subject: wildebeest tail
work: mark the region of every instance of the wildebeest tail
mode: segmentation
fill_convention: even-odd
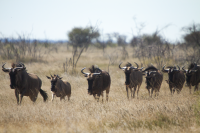
[[[45,91],[41,89],[40,88],[40,93],[42,96],[44,100],[44,102],[48,99],[48,95],[47,95],[46,91]]]

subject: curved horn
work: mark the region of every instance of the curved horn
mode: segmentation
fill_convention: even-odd
[[[126,67],[123,67],[121,68],[121,64],[123,63],[122,61],[119,65],[119,68],[125,70],[123,69],[126,69]]]
[[[138,70],[141,70],[146,67],[143,67]]]
[[[137,70],[139,66],[136,62],[133,62],[137,65]]]
[[[25,68],[24,64],[20,63],[18,63],[22,65],[22,67],[17,67],[13,68],[18,70],[19,69],[24,69]]]
[[[89,75],[91,73],[84,73],[83,70],[87,67],[85,67],[80,71],[84,74]]]
[[[102,73],[100,73],[91,73],[94,75],[98,75]]]
[[[177,66],[180,72],[180,68],[177,64]]]
[[[6,63],[5,62],[2,66],[2,70],[5,72],[10,72],[8,71],[12,68],[6,68],[4,67]]]
[[[164,69],[166,65],[167,64],[165,64],[162,69],[163,72],[168,72],[170,70],[168,69]]]
[[[183,66],[182,69],[184,72],[188,72],[188,70],[185,70],[184,67],[186,66]]]
[[[97,68],[100,72],[101,74],[102,70],[101,69]]]

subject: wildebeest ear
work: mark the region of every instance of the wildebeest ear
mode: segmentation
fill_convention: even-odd
[[[49,79],[52,79],[48,76],[45,76]]]
[[[62,79],[64,77],[59,77],[59,79]]]
[[[88,77],[88,75],[86,74],[84,74],[84,77]]]

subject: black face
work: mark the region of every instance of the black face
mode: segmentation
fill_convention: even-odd
[[[186,82],[187,86],[189,86],[191,81],[192,75],[192,73],[186,73]]]
[[[11,69],[9,73],[10,79],[10,87],[11,89],[15,89],[16,85],[16,78],[17,70],[13,69]]]
[[[147,89],[151,88],[150,82],[151,78],[147,78],[149,75],[150,77],[149,71],[147,74],[146,81],[147,86],[146,87]]]
[[[90,94],[91,96],[92,92],[92,88],[94,79],[90,78],[87,79],[88,83],[88,94]]]
[[[170,69],[168,73],[170,83],[171,82],[173,82],[173,76],[175,73],[176,72]]]
[[[125,70],[125,79],[126,77],[125,85],[129,85],[130,83],[130,79],[131,69],[127,70],[126,68]]]
[[[51,83],[51,91],[55,92],[56,91],[55,86],[57,82],[57,78],[56,80],[52,80]]]

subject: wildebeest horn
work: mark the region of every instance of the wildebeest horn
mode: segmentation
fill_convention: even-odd
[[[138,70],[141,70],[146,67],[143,67]]]
[[[166,65],[167,64],[165,64],[162,69],[163,72],[168,72],[170,70],[168,69],[164,69]]]
[[[93,75],[98,75],[102,73],[100,73],[93,73]]]
[[[180,68],[177,64],[177,66],[179,69],[180,72]]]
[[[84,73],[83,70],[87,67],[85,67],[80,71],[84,74],[89,75],[91,73]]]
[[[123,67],[121,68],[120,64],[121,66],[122,63],[122,61],[119,65],[120,70],[121,69],[126,69],[126,67]]]
[[[4,67],[6,63],[5,62],[2,66],[2,70],[5,72],[10,72],[8,71],[12,68],[6,68]]]
[[[102,70],[98,68],[97,68],[101,73],[102,71]]]
[[[182,70],[185,72],[189,71],[184,69],[185,65],[184,67],[183,65]]]
[[[23,65],[25,64],[19,63],[22,67],[17,67],[13,68],[18,70],[19,69],[23,69],[27,68]]]
[[[137,70],[139,66],[138,65],[135,61],[134,63],[137,65]]]

